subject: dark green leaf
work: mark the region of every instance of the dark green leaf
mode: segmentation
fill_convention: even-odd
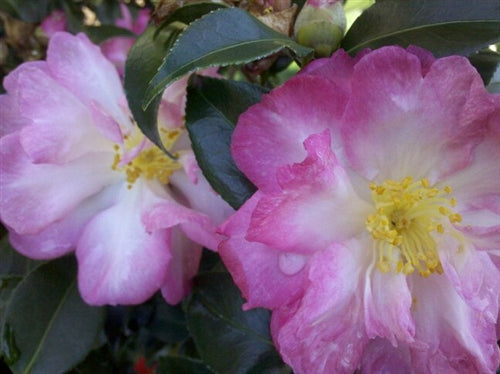
[[[175,356],[168,356],[159,360],[158,365],[155,372],[157,374],[177,374],[181,373],[198,374],[214,374],[214,372],[207,367],[204,363],[198,360],[189,357]]]
[[[261,87],[242,82],[229,81],[206,77],[197,76],[189,82],[186,109],[186,125],[198,163],[205,176],[215,190],[235,209],[239,208],[254,192],[255,188],[247,178],[237,169],[230,152],[230,146],[231,136],[240,114],[250,106],[260,101],[261,95],[266,91]]]
[[[162,144],[157,125],[158,108],[160,103],[161,97],[157,96],[146,110],[142,109],[142,100],[145,94],[148,84],[161,64],[165,53],[171,46],[175,40],[179,30],[165,29],[158,33],[154,27],[150,26],[146,30],[136,41],[129,53],[125,67],[125,80],[124,85],[129,106],[134,118],[142,132],[153,142],[164,151],[168,153]]]
[[[15,374],[42,373],[60,373],[68,370],[84,358],[92,348],[98,334],[101,330],[104,318],[104,309],[86,305],[80,297],[76,284],[76,263],[74,257],[67,257],[58,260],[52,261],[39,267],[28,275],[17,287],[11,297],[5,315],[5,324],[2,331],[3,343],[20,353],[17,361],[9,363],[10,368]]]
[[[160,299],[157,304],[155,314],[153,319],[148,327],[152,336],[166,343],[171,344],[183,341],[188,338],[188,333],[184,313],[180,305],[174,306],[165,303],[163,299]]]
[[[298,57],[305,57],[312,54],[312,49],[301,46],[285,35],[275,31],[262,23],[245,11],[237,8],[228,8],[214,11],[191,23],[179,37],[172,49],[166,56],[158,72],[154,77],[147,91],[143,104],[146,106],[164,90],[169,84],[187,74],[200,69],[215,66],[224,66],[249,62],[262,58],[286,48],[291,49]]]
[[[86,26],[82,28],[82,31],[87,34],[90,40],[97,44],[101,43],[106,40],[110,38],[117,37],[135,37],[135,35],[129,30],[119,27],[112,25],[103,25],[99,26]]]
[[[354,23],[346,35],[341,46],[350,53],[355,53],[365,48],[376,48],[386,45],[397,44],[405,47],[411,44],[426,48],[438,56],[454,54],[468,55],[489,45],[500,40],[500,2],[496,0],[478,0],[474,1],[466,0],[386,0],[377,2],[365,11]]]
[[[11,15],[19,17],[22,21],[29,22],[39,22],[43,20],[50,13],[53,0],[39,0],[35,1],[31,0],[1,0],[0,9],[5,11],[11,14]]]
[[[162,21],[162,25],[159,27],[163,27],[177,21],[186,24],[188,24],[208,13],[215,10],[228,7],[222,3],[198,2],[200,3],[194,3],[188,4],[177,9],[172,14],[168,16]]]
[[[0,278],[21,277],[25,275],[39,264],[39,262],[30,259],[22,255],[18,252],[13,249],[8,240],[8,236],[4,236],[0,241]]]
[[[478,71],[482,78],[485,85],[489,84],[495,72],[500,66],[500,54],[494,51],[486,50],[472,55],[468,58]]]
[[[187,318],[188,326],[203,361],[217,372],[237,374],[250,373],[271,373],[286,372],[287,370],[274,348],[269,331],[269,321],[270,313],[263,309],[254,309],[244,312],[242,308],[243,301],[229,274],[224,272],[200,274],[195,280],[195,285],[191,296],[187,303]]]

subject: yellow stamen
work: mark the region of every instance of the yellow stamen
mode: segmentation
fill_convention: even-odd
[[[116,144],[114,146],[115,155],[114,160],[111,166],[111,170],[119,170],[125,172],[128,185],[129,190],[138,178],[143,177],[148,180],[156,179],[163,184],[169,184],[169,178],[173,172],[183,167],[177,160],[171,158],[155,145],[149,143],[144,146],[144,135],[137,129],[136,133],[132,136],[124,135],[124,143],[122,147]],[[170,131],[162,130],[161,137],[166,149],[170,150],[182,132],[182,130],[176,129]],[[123,161],[123,151],[130,152],[137,147],[144,147],[131,161],[124,165],[119,164]],[[175,153],[174,156],[179,156]]]
[[[451,189],[448,185],[442,189],[431,187],[430,182],[425,178],[415,182],[411,177],[406,177],[400,181],[388,180],[379,185],[373,182],[369,186],[372,192],[372,198],[375,205],[375,213],[369,215],[366,220],[366,227],[375,241],[374,248],[378,254],[376,266],[381,272],[386,273],[392,271],[396,273],[410,274],[416,271],[425,278],[433,273],[441,274],[443,270],[440,262],[436,243],[431,233],[444,234],[448,229],[454,231],[450,225],[461,222],[462,217],[452,209],[456,204],[456,200],[447,196],[451,193]]]

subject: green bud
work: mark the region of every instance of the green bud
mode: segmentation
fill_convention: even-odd
[[[334,0],[308,0],[298,15],[294,26],[295,36],[299,44],[314,48],[316,57],[326,57],[331,55],[339,46],[345,32],[346,26],[346,22],[345,13],[341,2]]]

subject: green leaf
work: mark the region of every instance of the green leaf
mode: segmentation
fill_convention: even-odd
[[[104,309],[86,305],[80,297],[76,284],[76,263],[74,257],[66,257],[42,265],[28,275],[17,287],[12,295],[5,314],[5,324],[2,330],[3,343],[20,353],[18,358],[7,363],[14,374],[43,373],[54,373],[65,372],[82,360],[93,347],[94,342],[103,325],[104,317]]]
[[[454,54],[468,55],[489,45],[500,40],[500,5],[499,1],[483,0],[386,0],[377,2],[365,11],[354,23],[347,33],[341,45],[345,50],[352,54],[366,48],[376,48],[386,45],[396,44],[405,47],[411,44],[426,48],[439,57]]]
[[[181,356],[167,356],[159,360],[158,365],[155,371],[156,374],[177,374],[181,373],[198,374],[214,374],[214,372],[207,367],[203,362],[189,357]]]
[[[186,109],[186,125],[198,163],[208,181],[217,192],[235,209],[239,208],[255,191],[253,184],[237,169],[230,152],[230,146],[231,136],[240,114],[250,106],[260,101],[261,96],[265,91],[262,87],[242,82],[229,81],[201,76],[197,76],[189,82]]]
[[[0,241],[0,278],[4,279],[5,278],[17,277],[21,278],[37,266],[40,262],[28,258],[20,254],[20,253],[13,249],[8,240],[8,236],[4,236]]]
[[[35,1],[31,0],[2,0],[0,6],[0,10],[3,10],[11,14],[11,15],[19,17],[22,21],[29,22],[39,22],[43,20],[50,13],[53,0],[39,0]]]
[[[172,344],[180,342],[188,338],[188,333],[184,313],[180,305],[173,306],[166,303],[163,298],[158,297],[157,300],[154,317],[148,326],[148,329],[151,335],[165,343]]]
[[[228,8],[214,11],[191,23],[180,36],[160,67],[158,72],[154,77],[147,91],[143,105],[148,106],[154,98],[160,94],[166,86],[185,75],[197,70],[213,66],[223,66],[250,62],[267,56],[286,48],[291,49],[299,58],[312,55],[312,49],[301,46],[285,35],[275,31],[262,23],[245,11],[237,8]]]
[[[500,67],[500,53],[495,52],[490,50],[485,50],[469,56],[470,61],[478,71],[482,78],[485,85],[489,85],[495,73]]]
[[[197,19],[210,12],[218,9],[228,7],[222,3],[198,2],[200,3],[194,3],[188,4],[177,9],[170,15],[165,18],[162,22],[160,28],[168,25],[173,22],[181,22],[185,24],[189,24]]]
[[[284,373],[290,371],[281,360],[272,343],[269,331],[269,323],[270,315],[269,311],[262,309],[254,309],[244,312],[242,308],[243,301],[229,274],[224,272],[199,274],[195,279],[193,291],[186,305],[188,326],[203,361],[217,372],[237,374],[250,373]]]
[[[136,41],[130,51],[125,66],[125,77],[124,86],[129,106],[134,118],[142,132],[154,143],[161,149],[168,154],[162,143],[157,124],[158,109],[160,103],[161,97],[157,96],[146,110],[143,110],[141,103],[146,91],[148,84],[161,64],[166,50],[168,50],[174,42],[179,30],[165,29],[157,33],[154,27],[150,25],[146,30]]]
[[[112,25],[102,25],[100,26],[84,26],[81,31],[87,34],[87,35],[92,42],[99,44],[106,40],[110,38],[117,37],[133,37],[137,36],[129,30],[119,27]]]

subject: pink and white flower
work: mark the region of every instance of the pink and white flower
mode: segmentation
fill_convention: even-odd
[[[20,252],[35,259],[51,259],[76,250],[79,288],[85,301],[94,305],[142,303],[159,289],[169,303],[178,303],[189,290],[191,280],[198,268],[202,247],[216,249],[219,239],[214,227],[230,214],[231,209],[209,186],[196,164],[187,135],[182,126],[182,117],[160,117],[158,122],[167,148],[179,157],[173,161],[144,137],[131,117],[117,70],[83,34],[75,36],[61,32],[51,38],[46,61],[24,63],[5,78],[4,84],[8,94],[0,96],[0,112],[3,116],[0,144],[0,218],[9,229],[11,243]],[[163,97],[173,105],[168,88]],[[175,92],[178,105],[183,106],[182,97]],[[177,113],[184,115],[181,107]]]
[[[238,166],[259,189],[219,230],[227,236],[218,250],[247,301],[245,308],[264,307],[272,310],[271,336],[285,361],[298,373],[430,373],[494,373],[499,364],[496,325],[499,311],[500,273],[500,97],[487,93],[477,72],[465,58],[454,56],[438,59],[418,48],[387,47],[352,58],[340,50],[330,58],[314,61],[303,72],[270,93],[241,116],[233,136],[232,153]]]

